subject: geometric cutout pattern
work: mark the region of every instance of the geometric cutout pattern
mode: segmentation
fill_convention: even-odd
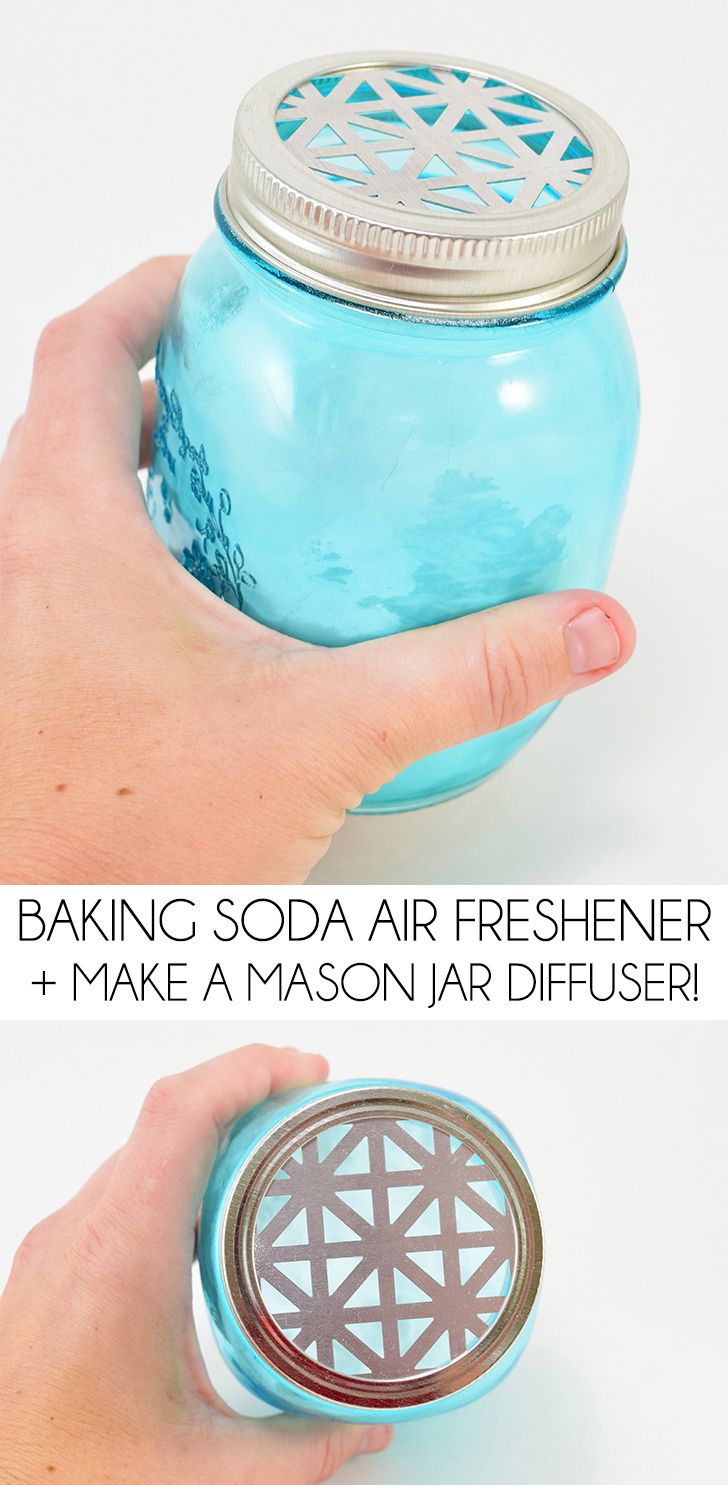
[[[510,1292],[516,1257],[516,1229],[506,1193],[488,1165],[465,1142],[424,1121],[374,1117],[332,1127],[302,1144],[276,1173],[260,1205],[254,1240],[254,1264],[268,1316],[293,1346],[328,1369],[346,1375],[394,1381],[446,1366],[477,1344],[496,1321]]]
[[[301,82],[280,102],[276,117],[277,132],[301,163],[344,189],[390,206],[471,215],[538,210],[578,190],[588,178],[593,164],[592,149],[565,114],[549,103],[504,81],[456,69],[415,67],[387,68],[374,66]]]

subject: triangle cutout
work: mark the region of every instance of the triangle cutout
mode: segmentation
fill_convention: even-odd
[[[266,1280],[261,1278],[260,1283],[261,1295],[266,1308],[272,1316],[284,1313],[290,1313],[297,1309],[297,1304],[284,1296]]]
[[[384,162],[392,171],[396,173],[404,166],[414,153],[414,148],[397,150],[382,150],[378,151],[378,158]]]
[[[357,155],[352,153],[352,154],[333,156],[320,156],[321,163],[330,166],[347,171],[357,171],[366,174],[371,174],[373,173],[369,166]]]
[[[419,87],[398,82],[390,79],[390,85],[395,92],[400,96],[404,98],[418,96],[431,96],[432,90],[430,87]]]
[[[484,1246],[486,1247],[478,1247],[460,1248],[459,1255],[460,1281],[464,1287],[489,1256],[493,1253],[494,1247]]]
[[[367,1374],[371,1369],[338,1341],[334,1339],[333,1346],[334,1370],[345,1375]]]
[[[468,109],[462,116],[452,131],[458,133],[465,132],[482,131],[487,127],[482,120],[478,118],[472,110]]]
[[[445,1280],[443,1255],[440,1249],[427,1252],[409,1252],[406,1256],[439,1284],[444,1286]]]
[[[429,1153],[434,1153],[435,1147],[434,1132],[431,1125],[417,1120],[398,1120],[400,1127],[414,1139],[418,1141]],[[446,164],[444,169],[450,174],[454,173]],[[438,156],[432,158],[437,161]],[[441,164],[445,165],[444,160]]]
[[[339,1124],[329,1127],[317,1136],[317,1146],[319,1161],[323,1162],[336,1148],[344,1137],[352,1128],[352,1124]]]
[[[312,1282],[311,1265],[308,1260],[281,1261],[275,1264],[275,1268],[308,1295],[312,1296]],[[292,1302],[287,1301],[290,1309]]]
[[[432,1322],[432,1317],[431,1318],[398,1320],[398,1332],[400,1356],[404,1357]]]
[[[366,1345],[370,1349],[382,1358],[384,1354],[384,1344],[383,1331],[381,1322],[347,1323],[346,1328]]]
[[[347,1242],[353,1240],[360,1241],[359,1234],[350,1227],[328,1208],[324,1206],[322,1209],[324,1241],[330,1243]]]
[[[363,81],[346,100],[348,104],[369,102],[381,100],[381,95],[373,89],[369,83]]]
[[[443,1333],[425,1355],[417,1364],[416,1370],[425,1369],[438,1369],[448,1364],[451,1360],[450,1348],[447,1333]]]
[[[432,1305],[432,1297],[423,1290],[398,1269],[394,1267],[393,1272],[396,1304],[400,1305],[414,1303],[428,1302]]]
[[[441,177],[451,175],[455,173],[447,163],[438,155],[433,155],[429,162],[419,173],[418,179],[427,179]],[[403,1128],[407,1127],[401,1120]]]
[[[407,1235],[412,1236],[431,1236],[440,1232],[439,1205],[437,1197],[426,1209],[416,1221],[413,1226],[407,1229]]]
[[[478,1292],[477,1298],[496,1297],[502,1297],[507,1293],[511,1283],[511,1277],[510,1262],[506,1259],[493,1276],[489,1278]]]
[[[327,146],[332,147],[344,146],[345,142],[329,124],[325,124],[317,133],[313,139],[309,141],[309,148],[314,149]]]
[[[354,1258],[343,1258],[326,1259],[328,1289],[329,1295],[333,1295],[345,1280],[362,1261],[360,1257]]]
[[[462,1233],[488,1231],[492,1230],[489,1223],[475,1212],[458,1197],[454,1200],[457,1232]]]
[[[375,1268],[345,1303],[343,1308],[364,1308],[377,1306],[381,1303],[378,1272]]]
[[[348,126],[363,139],[368,142],[373,142],[392,141],[399,137],[387,131],[369,126],[353,123]]]
[[[387,1193],[390,1224],[393,1224],[421,1193],[425,1188],[421,1185],[403,1187],[390,1187]]]
[[[555,202],[561,199],[560,194],[547,184],[533,203],[533,209],[535,209]]]
[[[330,94],[342,79],[342,75],[329,75],[311,79],[311,84],[321,96],[325,97]]]
[[[517,178],[497,182],[491,181],[490,184],[493,190],[507,203],[512,203],[519,190],[524,183],[525,177],[521,178]]]
[[[430,127],[436,123],[445,111],[446,105],[428,105],[415,107],[413,111]]]
[[[266,1195],[261,1201],[256,1223],[256,1234],[264,1231],[290,1199],[290,1195],[279,1195]]]
[[[287,141],[296,131],[304,123],[304,119],[280,119],[276,121],[276,128],[279,135],[283,141]]]
[[[309,1238],[307,1217],[305,1207],[301,1209],[283,1231],[273,1242],[271,1246],[294,1246],[308,1244]]]
[[[369,1150],[368,1141],[365,1136],[355,1146],[340,1164],[335,1167],[337,1174],[350,1174],[355,1175],[366,1174],[370,1172]]]
[[[553,131],[530,134],[524,134],[521,136],[524,142],[536,153],[540,155],[553,137]]]
[[[507,125],[522,125],[534,122],[531,118],[493,107],[492,111],[495,117]]]
[[[338,1198],[372,1226],[374,1222],[372,1190],[353,1190],[345,1192],[341,1191],[337,1192]]]
[[[409,1154],[403,1150],[388,1136],[384,1136],[385,1169],[390,1172],[398,1172],[406,1170],[421,1170],[421,1163],[416,1160]]]
[[[505,1193],[500,1183],[495,1180],[486,1181],[472,1180],[468,1182],[472,1190],[485,1202],[502,1215],[506,1215],[506,1204]]]

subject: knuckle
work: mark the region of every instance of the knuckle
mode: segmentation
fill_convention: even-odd
[[[499,730],[526,716],[538,703],[538,666],[514,636],[500,636],[497,644],[490,643],[488,633],[483,631],[482,654],[484,680],[481,705],[484,707],[489,728]]]
[[[180,1075],[172,1074],[158,1079],[149,1089],[142,1104],[141,1116],[146,1122],[164,1122],[177,1117],[183,1102],[183,1081]]]
[[[71,310],[51,320],[42,330],[37,344],[35,356],[35,367],[41,369],[48,364],[54,362],[61,356],[65,355],[76,342],[79,331],[80,311]]]
[[[33,1226],[25,1235],[19,1245],[14,1258],[13,1267],[17,1273],[38,1262],[45,1254],[52,1239],[56,1225],[56,1215],[54,1214],[43,1219]]]
[[[117,1233],[114,1224],[101,1219],[93,1212],[83,1217],[76,1228],[70,1243],[70,1256],[73,1269],[85,1277],[99,1270],[109,1271],[116,1260],[118,1253]]]

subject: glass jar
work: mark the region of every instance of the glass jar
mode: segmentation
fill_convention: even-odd
[[[426,625],[541,591],[604,585],[637,442],[638,384],[630,337],[614,292],[627,255],[620,221],[629,172],[623,147],[608,125],[578,102],[519,75],[439,58],[333,58],[285,69],[255,86],[238,111],[231,164],[216,196],[217,231],[191,260],[169,314],[157,360],[159,406],[147,501],[154,524],[177,558],[213,591],[264,624],[307,641],[337,646]],[[546,719],[548,707],[511,727],[417,762],[361,805],[364,811],[402,810],[444,799],[470,788],[512,756]]]
[[[199,1223],[199,1261],[203,1288],[219,1347],[231,1370],[261,1399],[285,1410],[360,1422],[410,1419],[460,1406],[485,1394],[507,1375],[523,1351],[533,1324],[542,1270],[542,1230],[534,1193],[519,1149],[503,1125],[473,1101],[415,1084],[365,1081],[321,1085],[276,1096],[251,1111],[234,1126],[209,1180]]]

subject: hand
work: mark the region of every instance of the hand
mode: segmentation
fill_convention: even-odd
[[[427,629],[342,648],[322,649],[270,632],[209,593],[165,550],[146,515],[137,470],[146,461],[153,416],[153,387],[140,384],[139,369],[151,359],[183,259],[152,260],[47,328],[38,347],[28,408],[13,432],[0,472],[0,821],[0,879],[7,881],[146,883],[175,881],[261,883],[302,880],[325,851],[344,813],[418,757],[515,722],[536,708],[612,673],[628,659],[635,643],[631,621],[614,600],[580,590],[531,598]]]
[[[311,1485],[328,1479],[352,1455],[382,1451],[392,1438],[390,1427],[320,1424],[285,1416],[265,1421],[240,1419],[217,1398],[205,1369],[193,1326],[190,1278],[199,1205],[223,1130],[247,1107],[284,1088],[320,1081],[328,1074],[322,1057],[263,1047],[247,1047],[155,1084],[149,1093],[127,1145],[109,1160],[68,1204],[32,1230],[20,1248],[0,1304],[0,1460],[3,1485],[101,1485]]]

